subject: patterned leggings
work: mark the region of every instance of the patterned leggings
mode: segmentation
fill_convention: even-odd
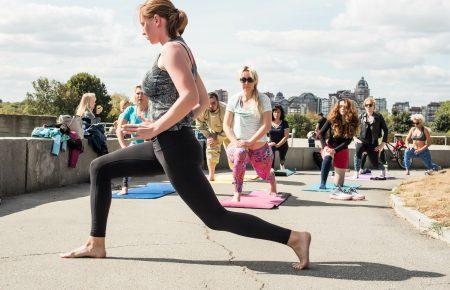
[[[273,153],[270,147],[266,144],[259,149],[253,150],[242,148],[238,148],[231,144],[227,149],[227,155],[229,160],[234,163],[233,172],[233,178],[236,192],[241,193],[243,185],[246,168],[247,163],[250,162],[255,170],[258,176],[267,181],[273,185],[275,182],[275,176],[273,171],[271,171],[273,158]]]

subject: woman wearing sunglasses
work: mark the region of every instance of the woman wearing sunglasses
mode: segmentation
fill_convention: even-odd
[[[332,199],[347,200],[357,200],[364,199],[364,196],[357,193],[355,189],[352,189],[348,192],[344,192],[343,187],[345,177],[345,173],[348,167],[349,161],[349,151],[348,147],[356,133],[359,126],[359,121],[357,111],[352,101],[348,99],[342,99],[333,107],[329,114],[326,122],[323,126],[320,133],[321,139],[323,159],[321,169],[321,180],[320,189],[326,189],[328,175],[332,165],[335,169],[334,183],[335,187],[330,196]],[[328,134],[328,140],[325,139]]]
[[[433,170],[439,170],[440,166],[432,162],[431,156],[429,148],[432,145],[429,129],[424,126],[424,116],[421,114],[415,114],[410,117],[415,127],[410,129],[410,130],[406,138],[406,144],[410,144],[412,140],[412,146],[405,150],[404,163],[406,170],[406,175],[410,174],[411,159],[413,158],[420,157],[427,169],[426,174]]]
[[[388,137],[388,129],[385,121],[382,115],[376,112],[375,111],[375,100],[371,97],[364,100],[365,111],[360,116],[360,125],[361,123],[359,138],[355,136],[354,140],[356,144],[355,154],[354,158],[355,178],[359,178],[359,174],[362,174],[361,161],[363,153],[366,152],[368,157],[372,164],[374,166],[382,172],[378,178],[385,179],[385,169],[383,164],[379,160],[379,154],[383,149]],[[382,136],[382,142],[378,145],[378,141]]]
[[[268,96],[259,93],[257,88],[258,80],[258,75],[256,71],[246,65],[240,72],[240,80],[243,91],[230,99],[227,106],[224,121],[224,130],[231,143],[227,149],[227,154],[230,161],[234,163],[233,172],[233,177],[235,188],[235,193],[232,201],[239,202],[242,191],[243,183],[246,169],[246,165],[249,161],[259,176],[270,184],[270,194],[277,195],[275,175],[272,169],[273,153],[268,144],[267,134],[271,128],[272,122],[272,111],[271,102]]]

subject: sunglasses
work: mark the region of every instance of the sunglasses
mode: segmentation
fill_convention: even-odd
[[[420,122],[413,122],[414,125],[416,125],[420,124]]]
[[[373,104],[366,104],[363,106],[371,108],[372,106],[373,108]]]
[[[241,79],[240,77],[240,82],[243,83],[247,83],[245,82],[249,83],[253,83],[254,81],[254,79],[250,77],[247,78],[243,77]]]

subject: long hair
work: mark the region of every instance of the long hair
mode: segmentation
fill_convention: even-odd
[[[89,106],[90,101],[91,97],[95,99],[96,97],[94,93],[84,93],[82,97],[80,102],[76,110],[75,116],[83,116],[86,111],[92,112]]]
[[[143,17],[147,18],[151,18],[156,14],[163,18],[167,19],[167,31],[170,38],[176,38],[178,34],[182,35],[188,23],[188,18],[185,12],[176,8],[173,3],[169,0],[149,0],[140,6],[140,12]]]
[[[272,110],[272,121],[274,121],[273,113],[275,110],[279,110],[280,112],[280,119],[281,121],[285,121],[285,115],[283,107],[279,105],[275,105]]]
[[[254,88],[252,92],[252,96],[251,96],[254,101],[256,111],[261,117],[263,112],[262,105],[259,98],[259,92],[257,88],[258,82],[259,82],[259,78],[257,73],[256,70],[255,70],[248,66],[244,66],[240,71],[239,76],[239,78],[241,78],[243,73],[248,72],[253,79],[254,81]]]
[[[332,109],[329,114],[327,119],[331,124],[333,131],[333,137],[339,137],[351,138],[355,136],[357,131],[359,127],[359,119],[358,115],[357,110],[353,102],[349,99],[346,98],[339,101]],[[339,112],[339,103],[344,102],[347,107],[347,111],[343,117]]]

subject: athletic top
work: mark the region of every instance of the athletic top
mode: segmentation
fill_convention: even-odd
[[[420,130],[420,135],[412,136],[412,140],[420,141],[424,141],[425,143],[426,139],[426,136],[424,132],[424,128],[418,130]],[[417,129],[418,128],[414,128],[413,135],[414,133]]]
[[[327,144],[331,147],[336,151],[334,152],[338,152],[344,149],[347,149],[353,138],[346,138],[341,136],[335,137],[333,135],[333,130],[329,121],[327,121],[322,128],[320,133],[322,146],[325,147],[325,144]],[[329,135],[328,142],[326,143],[325,137],[327,132],[328,131],[329,131]]]
[[[136,106],[130,106],[126,108],[126,110],[120,116],[130,124],[139,124],[143,122],[139,116],[138,115]],[[143,139],[139,139],[131,142],[131,144],[139,144],[144,142],[144,140]],[[144,118],[147,118],[148,114],[149,113],[144,113]],[[136,134],[132,134],[133,138],[135,135]]]
[[[279,126],[278,127],[274,127],[272,124],[271,130],[269,132],[270,141],[272,142],[279,143],[284,137],[285,133],[285,129],[289,129],[289,125],[287,121],[283,120]]]
[[[149,108],[149,115],[152,120],[155,121],[162,117],[179,98],[179,94],[167,71],[163,70],[158,67],[158,61],[161,55],[159,54],[151,70],[146,73],[142,85],[143,92],[150,99]],[[184,127],[191,127],[194,120],[192,111],[172,127],[166,131],[176,131],[181,129]],[[190,50],[187,46],[182,37],[178,37],[170,40],[181,44],[187,52],[192,64],[192,73],[195,79],[197,75],[197,67]]]
[[[237,138],[243,140],[249,140],[258,130],[262,126],[263,120],[261,115],[256,113],[253,105],[252,107],[245,109],[242,106],[242,93],[240,93],[229,99],[226,110],[234,113],[233,128],[234,133]],[[262,113],[272,111],[272,108],[270,99],[267,95],[263,94],[259,94],[259,99],[262,109]],[[259,141],[263,142],[267,142],[268,140],[267,136],[263,136]]]

